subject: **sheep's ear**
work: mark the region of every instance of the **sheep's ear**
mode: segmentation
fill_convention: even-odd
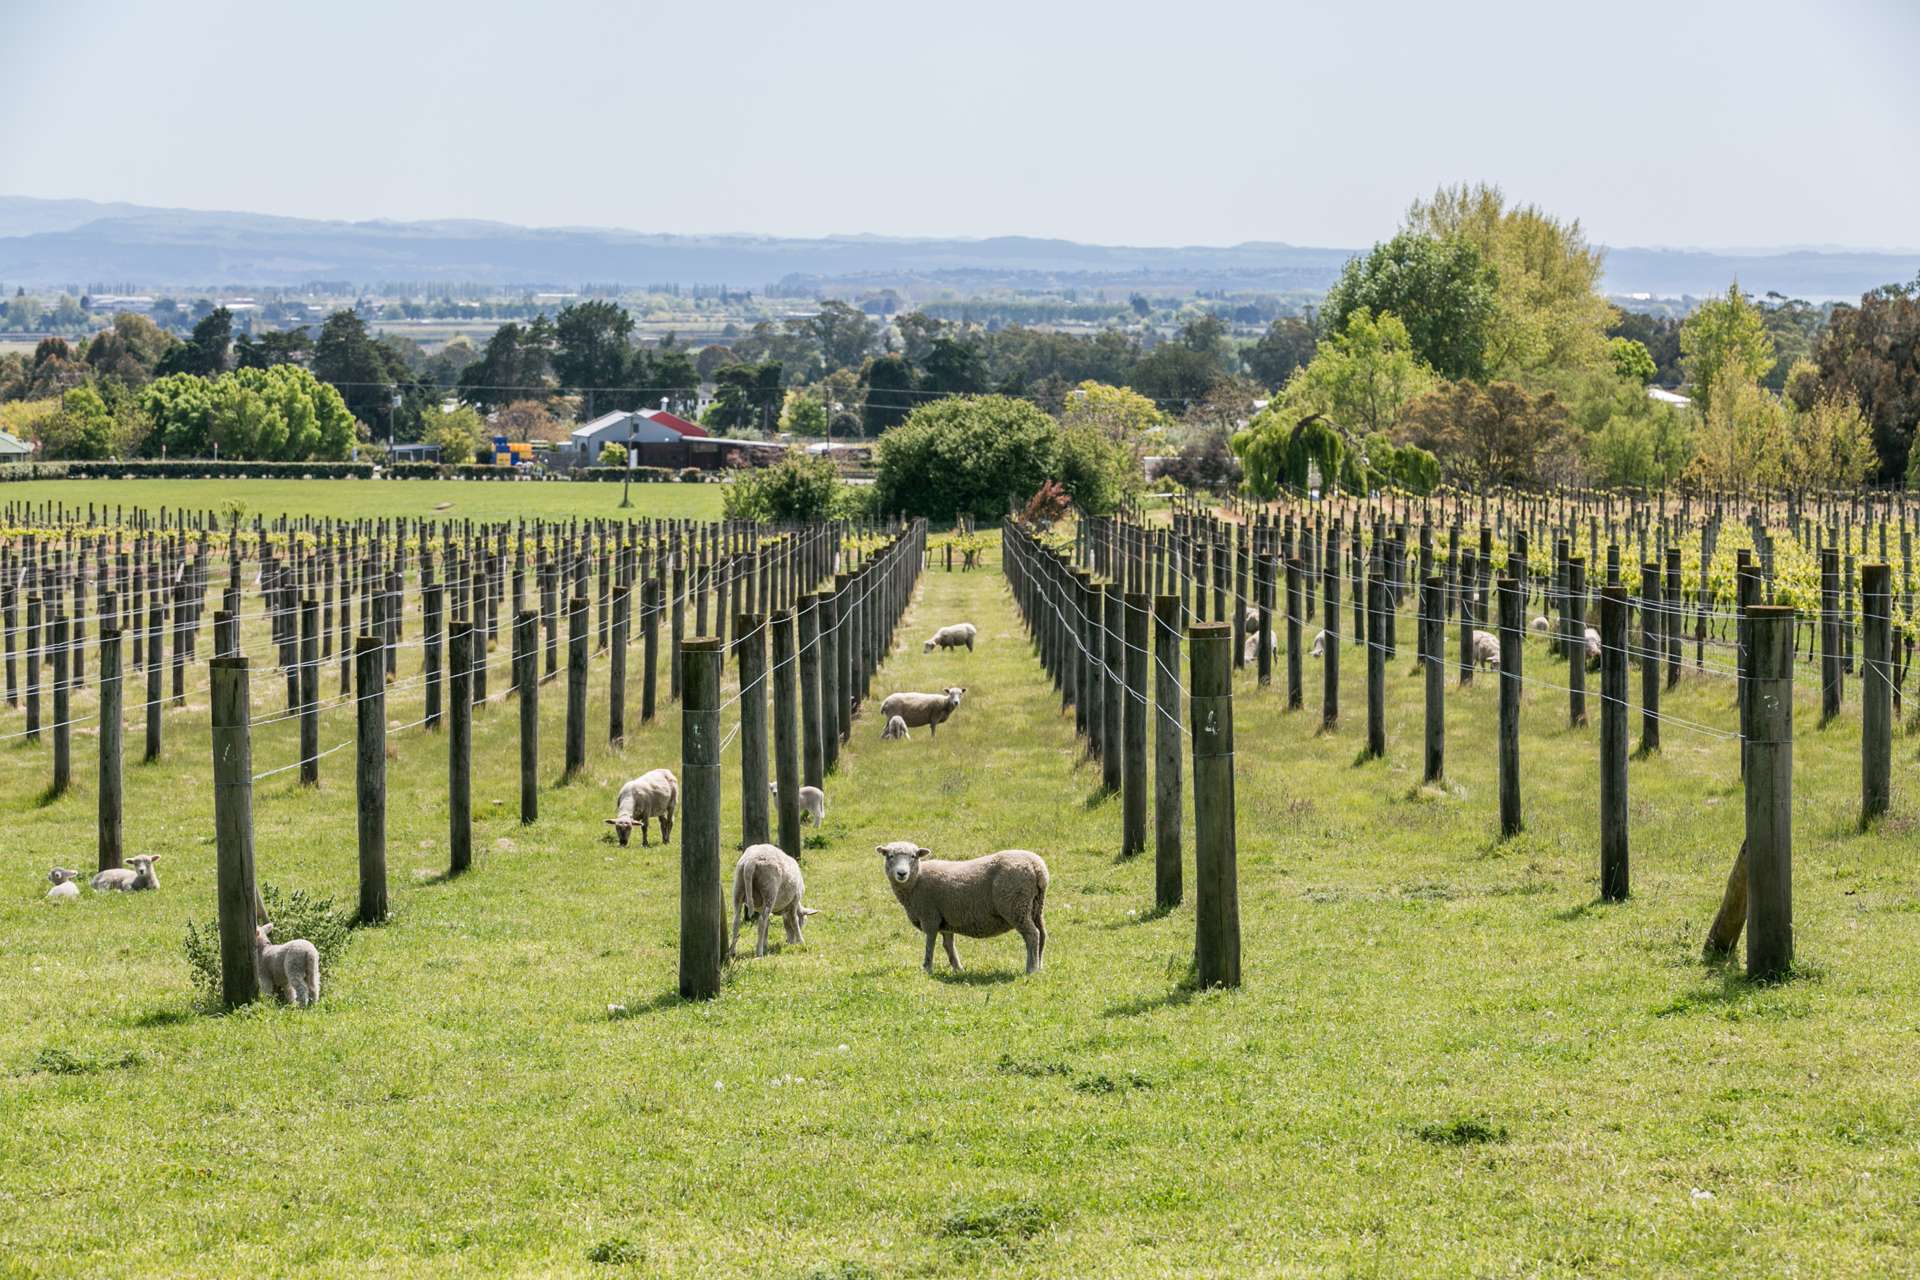
[[[613,826],[617,825],[617,819],[607,819],[605,821],[606,825]]]
[[[272,922],[267,922],[259,926],[259,930],[264,935],[269,935],[273,932],[274,926]]]
[[[157,853],[149,856],[148,857],[149,862],[156,862],[161,860],[162,855]]]
[[[915,848],[914,856],[918,859],[930,856],[931,850],[923,847]]]
[[[884,857],[888,855],[888,848],[884,845],[875,846],[875,852]]]
[[[820,913],[819,909],[807,907],[803,907],[799,909],[799,914],[803,917],[809,917]]]

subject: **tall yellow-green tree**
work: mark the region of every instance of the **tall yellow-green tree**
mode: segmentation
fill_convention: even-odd
[[[1805,411],[1792,412],[1791,427],[1790,472],[1794,482],[1804,487],[1831,490],[1853,490],[1862,484],[1879,466],[1869,423],[1857,402],[1841,393],[1817,398]]]
[[[1792,440],[1785,406],[1742,368],[1730,366],[1722,369],[1714,379],[1708,406],[1694,435],[1696,454],[1687,471],[1688,478],[1705,487],[1730,490],[1776,487],[1792,479]]]
[[[1606,335],[1617,314],[1599,291],[1605,253],[1588,244],[1579,220],[1563,221],[1533,205],[1510,206],[1498,185],[1464,183],[1439,189],[1430,200],[1413,202],[1406,217],[1406,230],[1443,239],[1461,239],[1473,245],[1495,274],[1495,306],[1485,345],[1486,366],[1490,376],[1521,380],[1544,370],[1591,367],[1607,358]]]
[[[1744,295],[1735,280],[1724,297],[1703,303],[1682,324],[1679,337],[1683,365],[1697,405],[1706,413],[1725,373],[1731,372],[1737,380],[1759,383],[1775,364],[1774,347],[1760,312]]]

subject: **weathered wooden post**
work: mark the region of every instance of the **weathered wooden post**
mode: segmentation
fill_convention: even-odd
[[[356,715],[356,792],[358,815],[359,920],[363,925],[384,922],[389,911],[386,863],[386,719],[383,647],[379,636],[357,636],[354,647]]]
[[[123,677],[121,632],[110,625],[113,614],[110,607],[101,614],[102,628],[99,633],[99,736],[97,851],[100,871],[123,866],[123,808],[124,786],[123,761]]]
[[[1628,723],[1627,630],[1628,601],[1623,587],[1609,586],[1601,588],[1600,603],[1601,661],[1600,806],[1601,859],[1600,896],[1607,901],[1624,901],[1629,894],[1628,795],[1627,752]]]
[[[820,700],[819,718],[824,770],[830,772],[836,767],[840,744],[835,707],[840,698],[838,649],[842,641],[840,622],[840,602],[834,592],[824,591],[818,594],[816,607],[819,656],[818,660]]]
[[[615,747],[624,745],[627,683],[627,646],[630,627],[631,588],[624,585],[612,589],[610,596],[610,627],[608,740]]]
[[[1148,647],[1151,601],[1145,593],[1127,593],[1124,597],[1125,684],[1126,690],[1123,723],[1122,834],[1121,857],[1132,857],[1144,851],[1146,844],[1148,781],[1147,771]]]
[[[318,601],[310,597],[302,600],[298,610],[298,646],[300,785],[317,786],[319,781],[319,712],[317,688],[319,667],[318,630]]]
[[[452,623],[450,635],[449,757],[448,819],[449,823],[449,873],[461,874],[471,866],[471,744],[473,661],[475,630],[471,620],[457,616]]]
[[[1750,736],[1744,747],[1748,765],[1745,790],[1747,850],[1747,972],[1751,979],[1768,980],[1784,976],[1792,966],[1792,663],[1794,612],[1790,607],[1754,606],[1749,615],[1752,656],[1748,689]]]
[[[680,836],[681,860],[679,963],[679,993],[685,999],[711,999],[720,992],[723,952],[721,921],[725,910],[720,875],[720,773],[719,694],[723,653],[717,637],[688,637],[681,644],[682,778],[684,805]]]
[[[1124,741],[1125,658],[1123,643],[1123,597],[1120,585],[1109,581],[1102,595],[1102,649],[1105,665],[1103,683],[1102,770],[1103,788],[1110,792],[1120,791],[1122,784]],[[1224,583],[1225,566],[1223,561],[1221,582]]]
[[[1302,563],[1297,557],[1289,557],[1285,567],[1287,656],[1287,709],[1300,710],[1304,706],[1303,685],[1302,624],[1304,607]],[[1270,567],[1268,589],[1270,597],[1273,586]],[[1263,637],[1263,645],[1269,642]]]
[[[1329,570],[1323,579],[1324,615],[1328,624],[1328,639],[1322,646],[1323,679],[1322,686],[1322,731],[1331,731],[1337,726],[1339,701],[1339,668],[1340,638],[1337,633],[1341,615],[1340,610],[1341,575],[1338,568],[1338,551],[1329,556]]]
[[[643,614],[643,655],[641,720],[644,725],[653,722],[656,712],[658,661],[659,617],[661,610],[661,591],[659,581],[650,578],[645,581],[642,588]]]
[[[590,622],[585,595],[573,595],[568,602],[568,653],[564,777],[570,779],[584,769],[586,758],[586,721],[588,709],[588,648],[590,637]]]
[[[1154,772],[1155,864],[1156,909],[1167,912],[1182,899],[1182,795],[1181,762],[1182,711],[1177,673],[1180,668],[1180,622],[1183,602],[1178,595],[1160,595],[1154,600],[1155,654],[1155,768]]]
[[[817,597],[812,592],[799,596],[796,606],[803,784],[824,788],[825,756],[821,692],[821,654]]]
[[[1566,561],[1566,607],[1563,612],[1563,648],[1568,660],[1569,727],[1584,727],[1588,721],[1586,703],[1586,678],[1587,648],[1585,633],[1586,598],[1585,559],[1579,556],[1569,556]]]
[[[739,705],[741,752],[741,846],[770,842],[767,719],[767,644],[764,614],[742,613],[735,620],[735,646],[739,680]]]
[[[232,1009],[256,1000],[259,992],[255,963],[256,893],[254,868],[248,660],[242,656],[214,659],[209,666],[211,745],[214,779],[218,929],[220,937],[223,1005]]]
[[[163,608],[156,595],[149,610],[147,637],[147,671],[146,732],[144,761],[149,762],[159,759],[162,751],[162,710],[163,688],[162,630]]]
[[[1423,657],[1425,704],[1425,744],[1423,782],[1436,785],[1443,780],[1445,751],[1444,690],[1445,675],[1444,646],[1445,630],[1443,594],[1446,586],[1442,577],[1429,576],[1422,581],[1419,594],[1421,640],[1419,650]]]
[[[52,704],[53,717],[52,730],[53,743],[52,774],[49,798],[65,794],[71,783],[71,653],[69,641],[69,618],[63,613],[56,613],[47,630],[52,662],[53,695]]]
[[[1497,735],[1497,756],[1501,839],[1509,838],[1522,830],[1519,778],[1519,731],[1522,673],[1523,603],[1518,583],[1508,576],[1498,579],[1499,641],[1501,664],[1498,685],[1499,697]]]
[[[424,649],[424,720],[428,730],[438,730],[442,719],[443,653],[444,588],[436,584],[427,588],[423,607]]]
[[[1239,987],[1241,968],[1233,751],[1231,623],[1197,623],[1189,629],[1191,718],[1196,836],[1196,971],[1200,987]]]
[[[801,857],[802,844],[799,794],[801,779],[795,656],[795,623],[791,611],[781,610],[771,616],[773,659],[773,696],[775,779],[779,789],[777,801],[778,846],[795,858]]]
[[[1891,640],[1891,567],[1884,562],[1862,565],[1864,671],[1862,697],[1862,827],[1887,812],[1890,804],[1890,792],[1893,707],[1893,676]]]
[[[1661,745],[1660,724],[1661,670],[1664,645],[1664,611],[1659,564],[1647,562],[1642,565],[1641,586],[1641,677],[1642,705],[1640,755],[1647,756],[1659,752]]]
[[[539,701],[539,613],[533,609],[522,609],[515,615],[514,630],[519,704],[520,821],[524,824],[535,822],[538,817]]]
[[[1384,632],[1393,624],[1387,600],[1386,580],[1382,575],[1379,557],[1376,553],[1366,580],[1367,606],[1367,689],[1368,719],[1366,755],[1369,759],[1383,757],[1386,752],[1385,686],[1387,651]]]
[[[1820,556],[1820,610],[1819,639],[1822,675],[1821,722],[1823,726],[1839,714],[1843,703],[1843,673],[1841,669],[1841,629],[1839,599],[1839,554],[1836,548],[1830,546],[1823,549]]]

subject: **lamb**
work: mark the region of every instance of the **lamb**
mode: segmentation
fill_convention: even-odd
[[[255,949],[257,974],[283,1003],[304,1007],[311,1006],[320,993],[319,954],[313,943],[301,938],[282,944],[270,944],[269,936],[274,927],[269,921],[256,928]]]
[[[630,833],[636,820],[641,828],[643,848],[649,845],[649,819],[657,818],[660,823],[663,845],[670,839],[679,795],[679,782],[670,769],[660,767],[625,783],[618,796],[615,817],[604,821],[614,827],[620,846],[629,844]]]
[[[799,807],[803,815],[810,817],[814,826],[818,827],[823,823],[826,810],[826,799],[822,789],[812,786],[802,786],[798,792]],[[778,782],[770,782],[769,786],[774,798],[778,796]]]
[[[1529,624],[1531,631],[1541,634],[1548,634],[1551,630],[1550,620],[1545,616],[1536,616]]]
[[[1256,662],[1259,654],[1260,633],[1256,630],[1250,630],[1246,635],[1243,645],[1243,661],[1250,663]],[[1267,649],[1269,654],[1278,654],[1278,636],[1270,631],[1267,635]]]
[[[888,695],[881,705],[879,714],[889,720],[898,716],[907,727],[929,727],[930,733],[936,733],[938,723],[945,722],[958,707],[966,690],[964,687],[949,687],[940,693],[898,692]]]
[[[1322,629],[1317,632],[1314,638],[1310,652],[1310,657],[1319,658],[1323,656],[1325,645],[1335,640],[1329,631]]]
[[[1590,669],[1597,668],[1601,655],[1602,643],[1600,633],[1591,626],[1584,629],[1584,635],[1586,655]]]
[[[923,653],[932,651],[936,647],[943,649],[957,648],[963,646],[969,651],[973,651],[977,630],[972,623],[960,623],[942,627],[935,632],[933,636],[923,643]]]
[[[1486,631],[1477,629],[1472,632],[1472,650],[1474,663],[1484,668],[1497,670],[1501,667],[1500,646],[1496,636]]]
[[[1009,849],[966,861],[933,860],[929,850],[907,840],[875,846],[884,861],[886,876],[912,924],[926,935],[923,968],[931,974],[936,934],[941,938],[954,972],[962,969],[954,944],[954,934],[979,938],[996,936],[1009,930],[1018,930],[1026,943],[1026,973],[1033,974],[1041,967],[1046,939],[1043,911],[1049,876],[1045,861],[1032,851]]]
[[[908,740],[910,735],[904,718],[898,714],[889,717],[883,730],[882,740]]]
[[[162,855],[135,855],[127,859],[131,867],[115,868],[100,871],[91,879],[91,887],[96,891],[110,891],[131,892],[158,889],[158,882],[153,865]]]
[[[81,874],[78,870],[55,867],[49,871],[48,880],[54,885],[45,896],[50,900],[56,902],[78,901],[80,894],[77,882]]]
[[[762,843],[748,846],[737,861],[734,876],[734,925],[727,952],[729,960],[734,956],[742,923],[751,917],[757,921],[756,958],[767,955],[767,935],[773,914],[782,915],[788,944],[802,944],[805,919],[818,911],[802,905],[804,878],[798,861],[774,845]]]

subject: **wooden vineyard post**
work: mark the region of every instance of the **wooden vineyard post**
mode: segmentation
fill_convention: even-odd
[[[1445,666],[1444,658],[1445,624],[1443,609],[1444,579],[1431,575],[1420,584],[1420,627],[1422,639],[1418,649],[1422,655],[1425,692],[1425,743],[1423,781],[1428,784],[1439,784],[1444,777],[1445,741],[1445,721],[1444,700]]]
[[[1147,764],[1148,757],[1147,728],[1148,694],[1147,663],[1151,597],[1138,592],[1124,595],[1125,688],[1123,727],[1122,828],[1121,857],[1132,857],[1144,851],[1146,844],[1148,787]]]
[[[256,897],[253,840],[248,659],[242,656],[213,659],[209,673],[212,758],[215,792],[217,898],[223,1005],[230,1009],[253,1002],[260,995],[255,963]]]
[[[1627,598],[1623,587],[1607,586],[1600,591],[1601,667],[1600,798],[1601,898],[1611,902],[1624,901],[1629,893],[1628,795],[1627,750],[1628,722],[1627,663]]]
[[[1182,899],[1182,797],[1181,760],[1182,712],[1179,683],[1181,599],[1173,594],[1154,598],[1155,698],[1155,905],[1162,912],[1177,906]]]
[[[363,925],[383,922],[388,916],[388,891],[386,867],[386,720],[383,646],[377,636],[357,636],[354,647],[356,719],[356,793],[358,812],[359,920]]]
[[[720,775],[719,694],[723,654],[718,638],[689,637],[681,644],[682,766],[684,809],[681,826],[679,993],[685,999],[712,999],[720,993],[723,952],[721,921],[725,910],[720,877]]]
[[[1786,975],[1793,961],[1792,902],[1792,664],[1794,613],[1790,607],[1754,606],[1749,613],[1752,659],[1748,687],[1750,738],[1746,744],[1747,920],[1747,973],[1750,978],[1767,981]]]
[[[97,851],[100,871],[123,866],[123,808],[124,786],[123,761],[123,677],[121,632],[111,627],[111,612],[103,613],[99,639],[99,736]]]
[[[1860,820],[1863,827],[1887,812],[1890,802],[1893,705],[1893,676],[1891,638],[1891,567],[1885,563],[1862,565],[1864,671],[1862,677],[1862,807]]]
[[[764,627],[766,615],[743,613],[736,616],[734,632],[739,681],[737,704],[739,708],[741,749],[741,847],[770,842],[767,722],[767,641]]]
[[[1189,629],[1191,718],[1196,838],[1196,972],[1200,987],[1238,987],[1241,982],[1241,946],[1239,917],[1233,752],[1231,623],[1197,623]]]
[[[1511,838],[1522,830],[1519,778],[1519,728],[1522,678],[1522,625],[1523,603],[1518,583],[1513,578],[1503,577],[1498,580],[1499,640],[1501,663],[1498,685],[1497,763],[1501,839]]]
[[[797,858],[802,854],[802,842],[799,797],[801,778],[796,682],[795,641],[795,620],[789,610],[775,612],[770,621],[773,653],[773,696],[775,779],[779,789],[777,800],[778,847]]]
[[[519,705],[520,821],[528,825],[538,820],[539,692],[539,613],[533,609],[523,609],[515,615],[514,633]]]
[[[449,768],[448,810],[449,832],[449,874],[457,875],[466,872],[471,864],[472,833],[471,826],[471,747],[473,659],[475,628],[469,619],[457,616],[452,622],[450,636],[450,679],[448,752]]]

